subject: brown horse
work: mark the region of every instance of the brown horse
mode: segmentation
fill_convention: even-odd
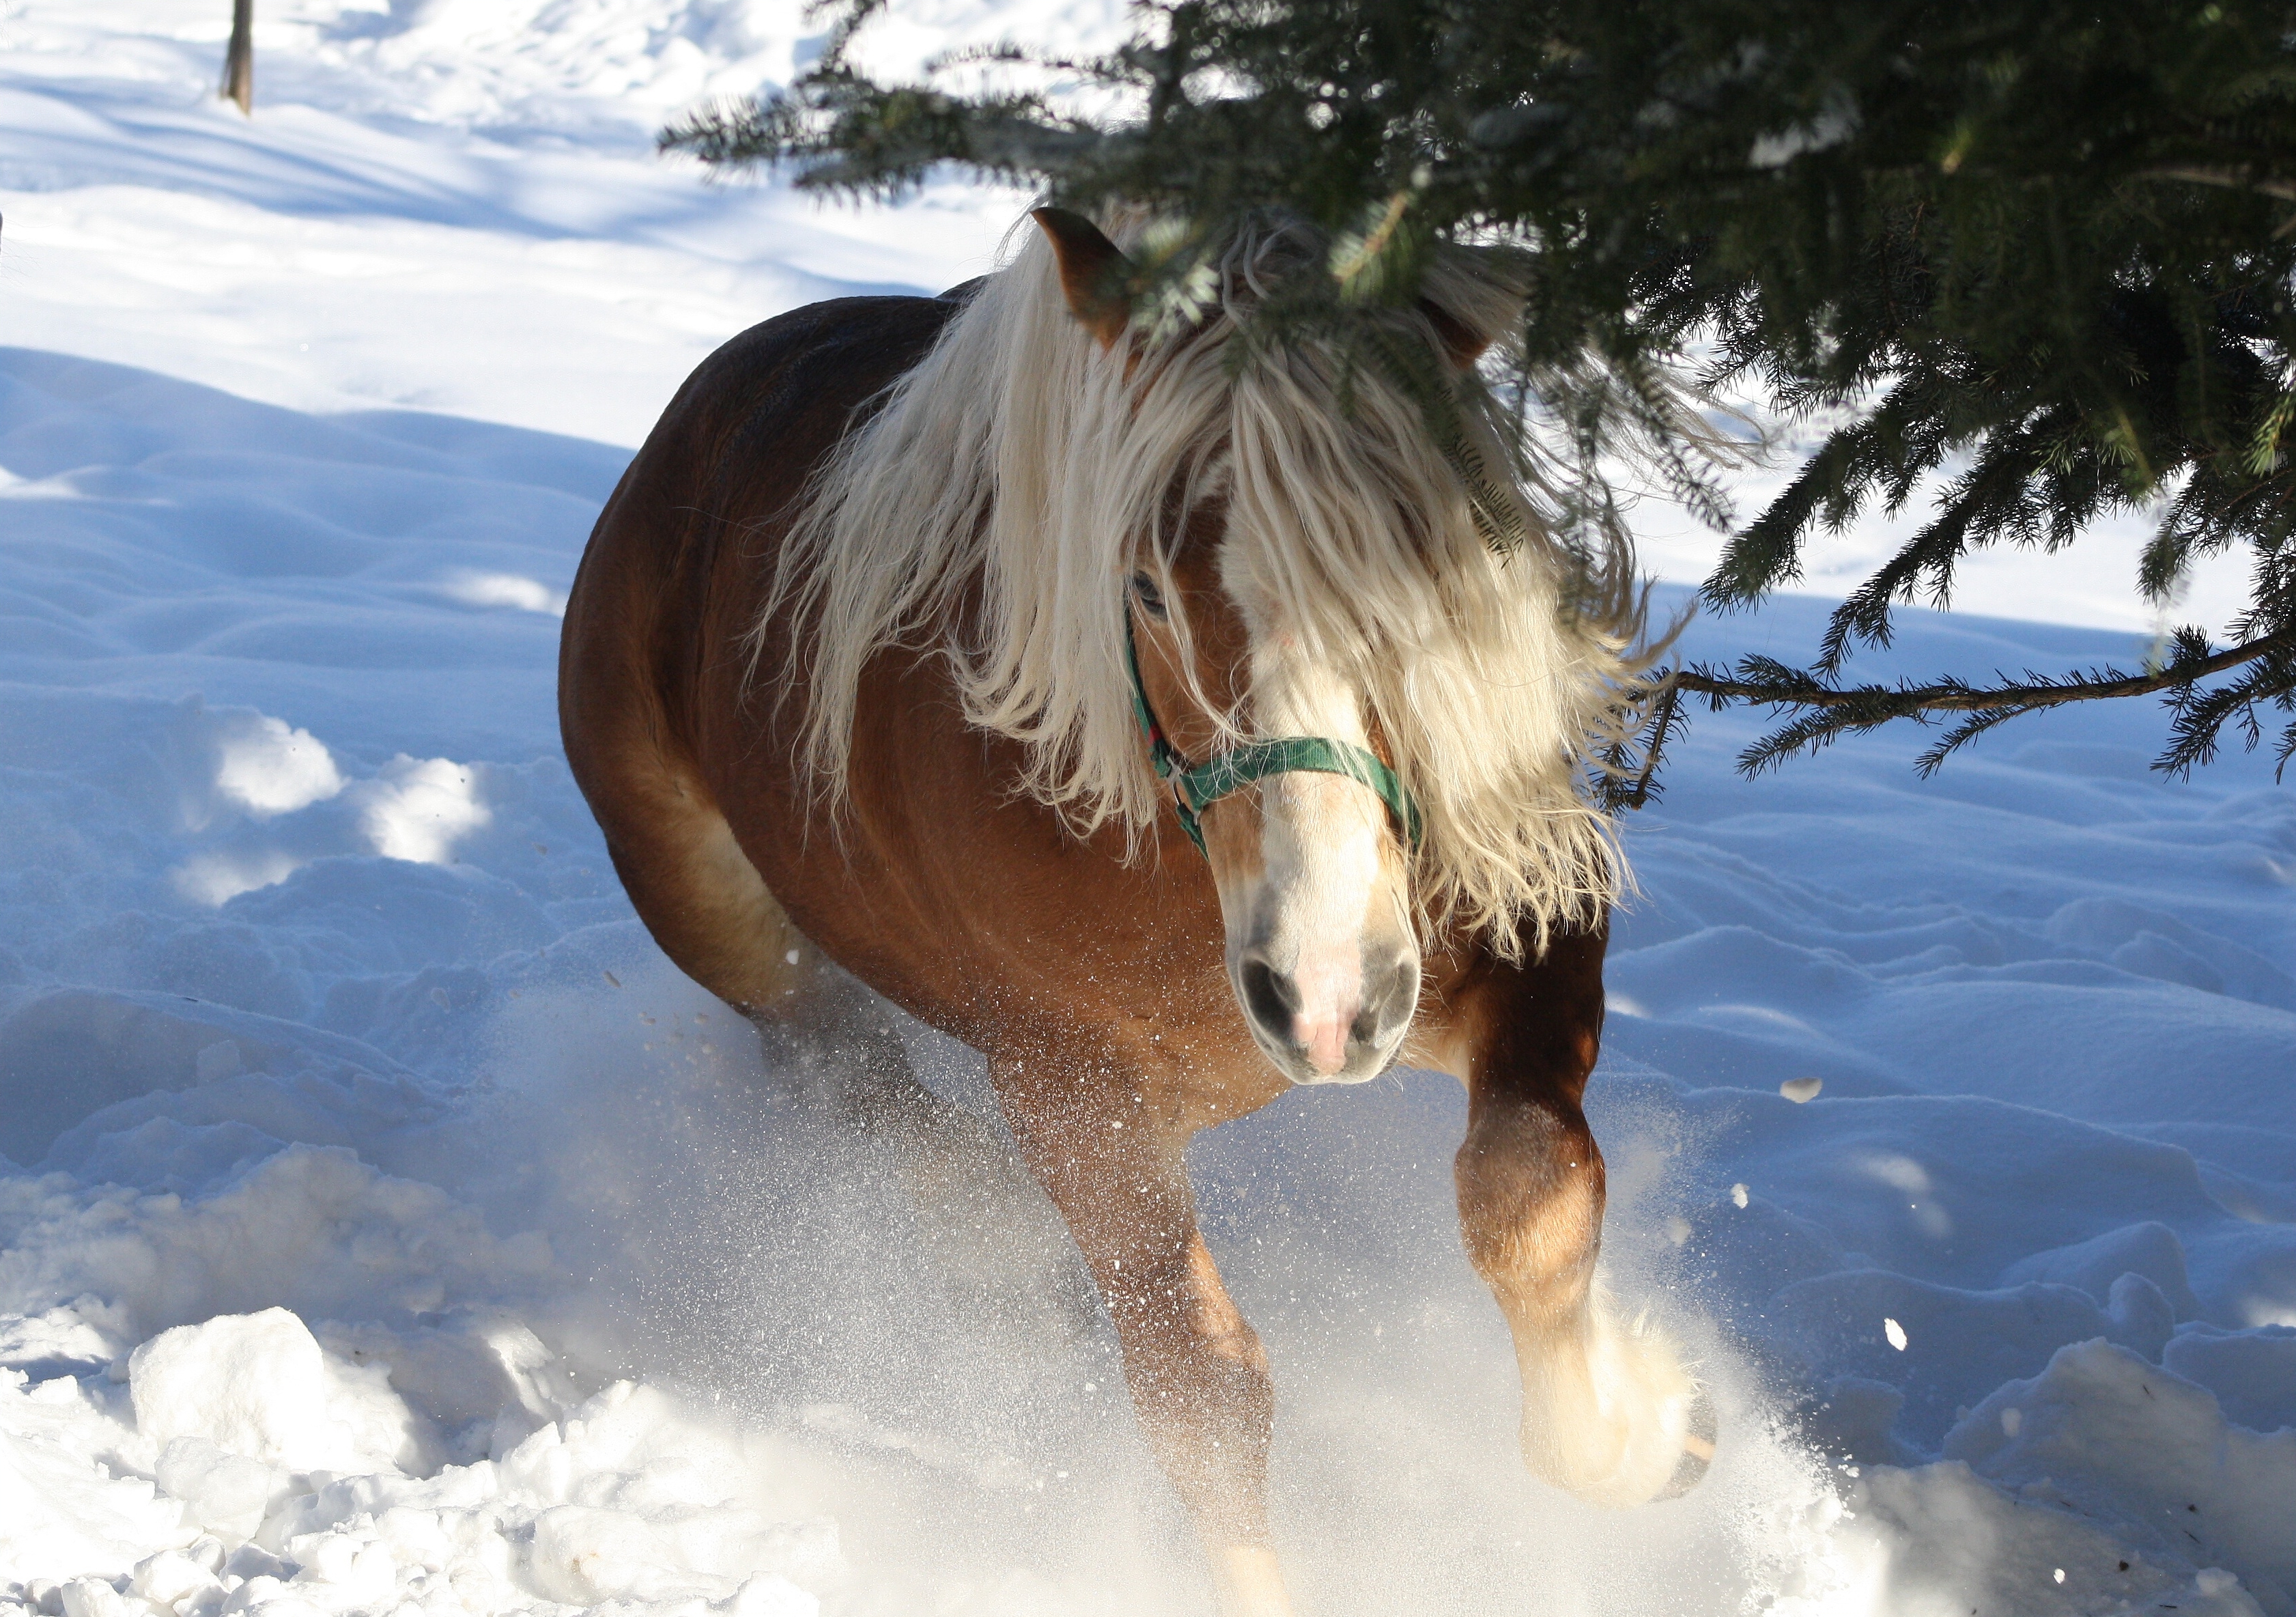
[[[801,1036],[881,1096],[910,1081],[861,984],[980,1051],[1022,1158],[1066,1221],[1110,1310],[1144,1429],[1207,1544],[1224,1607],[1260,1615],[1287,1611],[1263,1498],[1275,1393],[1259,1340],[1229,1299],[1195,1222],[1182,1154],[1196,1130],[1255,1112],[1292,1083],[1363,1080],[1398,1062],[1455,1072],[1471,1094],[1456,1176],[1464,1244],[1511,1326],[1522,1375],[1521,1446],[1536,1473],[1588,1499],[1631,1506],[1688,1486],[1712,1451],[1702,1398],[1665,1338],[1620,1326],[1595,1282],[1605,1178],[1580,1104],[1603,1025],[1602,954],[1620,867],[1603,819],[1583,801],[1589,753],[1634,689],[1636,613],[1620,555],[1599,578],[1549,538],[1540,488],[1489,475],[1508,464],[1472,366],[1521,308],[1505,257],[1457,250],[1435,259],[1422,302],[1373,317],[1384,350],[1455,381],[1468,453],[1439,448],[1410,389],[1324,341],[1247,341],[1267,292],[1331,249],[1296,221],[1248,226],[1182,291],[1135,306],[1130,260],[1097,226],[1051,210],[1011,267],[940,298],[840,299],[766,322],[718,349],[685,384],[620,482],[593,535],[565,615],[560,703],[567,753],[638,913],[673,961],[777,1037]]]

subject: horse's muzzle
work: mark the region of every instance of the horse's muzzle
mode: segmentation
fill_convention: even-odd
[[[1294,1083],[1360,1082],[1380,1074],[1394,1057],[1408,1030],[1418,997],[1420,964],[1412,949],[1365,950],[1355,993],[1308,992],[1292,973],[1279,970],[1259,950],[1248,951],[1237,963],[1234,989],[1257,1043],[1277,1067]]]

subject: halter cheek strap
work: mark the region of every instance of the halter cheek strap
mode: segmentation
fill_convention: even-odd
[[[1157,776],[1170,786],[1180,824],[1201,853],[1206,850],[1199,817],[1210,805],[1266,776],[1292,772],[1325,773],[1353,778],[1370,787],[1382,800],[1414,851],[1422,842],[1423,826],[1417,805],[1390,767],[1367,750],[1349,743],[1320,737],[1283,737],[1250,743],[1193,766],[1167,736],[1149,703],[1140,669],[1129,603],[1124,610],[1127,660],[1135,713]]]

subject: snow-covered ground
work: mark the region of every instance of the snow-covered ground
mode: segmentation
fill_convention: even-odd
[[[555,747],[554,615],[599,502],[684,371],[740,326],[816,296],[953,283],[988,266],[1017,200],[946,186],[898,212],[824,212],[769,187],[714,187],[647,154],[655,123],[692,99],[784,75],[815,46],[795,5],[750,0],[261,0],[255,121],[214,103],[224,0],[10,0],[0,13],[0,1608],[74,1617],[425,1612],[1182,1613],[1206,1609],[1181,1524],[1134,1431],[1099,1319],[1050,1217],[982,1139],[983,1218],[919,1217],[898,1166],[776,1087],[739,1022],[665,964],[630,915]],[[1646,895],[1620,925],[1597,1122],[1612,1165],[1611,1284],[1697,1341],[1726,1421],[1716,1473],[1684,1501],[1606,1516],[1531,1484],[1513,1456],[1513,1372],[1496,1314],[1458,1252],[1447,1170],[1463,1110],[1456,1085],[1423,1075],[1295,1096],[1200,1142],[1194,1163],[1216,1249],[1276,1364],[1278,1529],[1309,1613],[2296,1613],[2296,796],[2237,756],[2183,785],[2148,774],[2161,715],[2129,705],[2012,726],[1920,784],[1909,737],[1852,744],[1751,785],[1727,768],[1755,720],[1701,717],[1631,842]],[[1992,575],[1995,603],[2089,628],[1915,616],[1876,673],[2128,661],[2148,616],[2107,579],[2062,562]],[[1012,30],[1043,44],[1107,28],[1115,0],[898,3],[900,50]],[[1808,651],[1822,603],[1694,628],[1695,653]],[[933,1081],[979,1107],[970,1059],[919,1031]]]

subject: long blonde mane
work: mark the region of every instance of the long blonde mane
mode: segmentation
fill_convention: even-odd
[[[1380,367],[1349,363],[1331,341],[1247,342],[1248,322],[1283,276],[1328,252],[1321,234],[1293,221],[1247,226],[1227,242],[1203,317],[1179,332],[1145,337],[1135,365],[1102,348],[1068,312],[1052,250],[1035,236],[951,318],[931,351],[823,469],[781,556],[764,620],[793,610],[805,626],[789,653],[809,694],[799,760],[827,798],[842,794],[862,668],[888,646],[944,650],[972,724],[1022,743],[1025,788],[1082,833],[1119,823],[1136,850],[1162,801],[1135,724],[1125,655],[1126,578],[1137,567],[1164,570],[1178,535],[1172,489],[1226,500],[1221,579],[1356,683],[1425,825],[1412,886],[1423,925],[1480,928],[1500,951],[1598,917],[1625,879],[1609,820],[1587,800],[1600,751],[1630,723],[1646,658],[1634,653],[1643,615],[1623,538],[1589,562],[1555,540],[1554,490],[1510,475],[1499,406],[1472,386],[1460,392],[1468,443],[1521,537],[1502,551],[1488,542],[1459,469],[1430,433],[1426,409]],[[1520,314],[1520,292],[1500,256],[1458,248],[1438,254],[1422,289],[1455,326],[1505,345]],[[1423,309],[1385,313],[1392,335],[1432,356],[1441,337]],[[1111,231],[1129,249],[1144,226]]]

